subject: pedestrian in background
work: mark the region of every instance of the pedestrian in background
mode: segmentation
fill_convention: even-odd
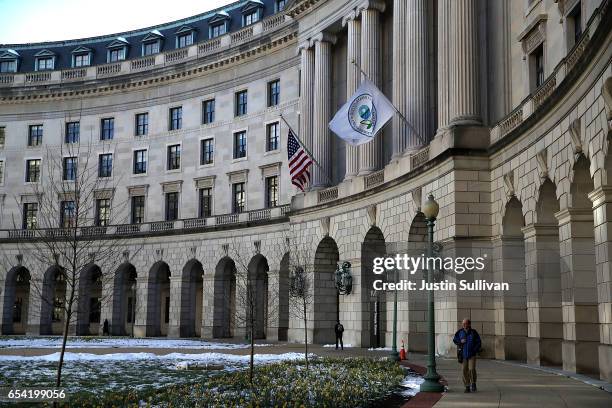
[[[476,366],[476,355],[481,351],[481,340],[477,331],[471,328],[471,323],[470,319],[466,318],[462,322],[462,328],[457,331],[454,336],[453,341],[458,346],[458,355],[459,359],[462,364],[462,374],[466,393],[472,392],[476,392],[476,383],[477,379]]]

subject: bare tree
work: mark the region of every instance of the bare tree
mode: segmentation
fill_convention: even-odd
[[[113,156],[102,157],[98,154],[111,153],[112,146],[107,142],[94,142],[91,133],[86,141],[80,140],[79,131],[73,129],[71,134],[67,132],[59,146],[47,145],[42,162],[28,163],[27,171],[31,180],[28,204],[24,204],[16,197],[22,223],[13,215],[13,224],[16,229],[23,228],[23,239],[18,241],[19,252],[26,255],[31,266],[43,271],[49,271],[42,280],[31,280],[31,289],[40,297],[42,304],[41,313],[53,313],[58,321],[63,315],[62,341],[55,386],[61,386],[64,357],[68,336],[72,324],[82,324],[83,317],[82,306],[90,310],[89,285],[96,284],[101,288],[97,304],[90,305],[99,313],[102,309],[102,304],[109,299],[103,288],[113,285],[115,274],[120,263],[130,256],[126,249],[126,240],[117,236],[105,236],[109,226],[127,223],[127,201],[119,202],[115,194],[121,175],[112,169],[112,162],[106,161]],[[59,297],[54,294],[57,284],[66,289]],[[90,317],[85,315],[85,323],[89,325]],[[138,248],[131,255],[136,255]]]

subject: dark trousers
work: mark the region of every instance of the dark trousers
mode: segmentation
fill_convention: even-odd
[[[337,333],[336,336],[336,349],[338,349],[338,344],[340,343],[341,348],[343,351],[343,343],[342,334],[338,335]]]

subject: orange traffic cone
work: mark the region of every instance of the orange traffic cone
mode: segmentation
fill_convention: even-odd
[[[404,340],[402,340],[402,344],[400,352],[400,360],[406,360],[407,358],[406,350],[405,349],[404,344]]]

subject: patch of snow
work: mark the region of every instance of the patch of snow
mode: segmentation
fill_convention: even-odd
[[[368,351],[390,351],[393,349],[390,347],[381,347],[377,348],[368,348]]]
[[[401,395],[408,397],[411,397],[415,395],[419,392],[420,386],[424,381],[423,377],[413,375],[409,375],[404,378],[400,384],[402,388]]]
[[[334,344],[326,344],[322,346],[325,348],[334,348],[337,346]],[[348,348],[352,347],[352,344],[344,344],[344,348]]]

